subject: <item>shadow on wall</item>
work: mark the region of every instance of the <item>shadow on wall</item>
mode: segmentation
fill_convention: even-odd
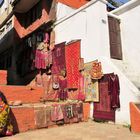
[[[19,132],[19,130],[17,122],[15,117],[12,111],[11,112],[11,108],[10,111],[8,115],[8,119],[9,118],[7,122],[6,120],[6,127],[7,125],[6,129],[7,129],[9,124],[12,124],[13,128],[13,132],[14,134]],[[4,94],[0,91],[0,96],[1,100],[5,103],[3,104],[7,104],[8,106],[8,102]],[[1,112],[0,113],[3,113],[3,111],[8,113],[7,110],[7,108],[3,108],[5,109]],[[1,119],[3,119],[6,117],[2,115],[1,114]],[[4,118],[2,118],[2,117],[3,117]],[[4,122],[5,122],[5,121],[4,120]],[[4,130],[5,130],[5,129],[4,128]]]
[[[12,52],[10,53],[11,57],[11,65],[6,69],[7,71],[7,84],[10,85],[27,85],[35,78],[37,71],[32,69],[33,60],[29,59],[30,57],[32,48],[27,46],[25,39],[20,39],[20,36],[19,38],[18,34],[14,28],[14,35],[12,43],[13,42],[14,42],[14,46],[12,46]]]

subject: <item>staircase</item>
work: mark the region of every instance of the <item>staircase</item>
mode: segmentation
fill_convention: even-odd
[[[103,71],[104,74],[108,73],[112,73],[113,72],[119,76],[120,90],[120,103],[121,105],[120,110],[116,110],[116,113],[115,118],[116,116],[115,122],[118,124],[130,124],[130,108],[129,106],[130,102],[140,102],[140,93],[139,88],[136,84],[138,85],[137,80],[135,78],[137,78],[133,71],[130,71],[128,69],[128,64],[124,63],[123,61],[117,60],[111,60],[110,58],[104,57],[99,57],[98,60],[102,63]],[[134,76],[135,77],[133,81],[133,83],[131,80]],[[129,77],[127,76],[128,72],[130,77]],[[135,84],[134,83],[135,81]]]
[[[112,59],[112,62],[116,65],[119,70],[120,68],[120,71],[134,84],[140,91],[140,69],[138,68],[139,64],[132,65],[132,63],[121,61],[123,60],[118,60]]]

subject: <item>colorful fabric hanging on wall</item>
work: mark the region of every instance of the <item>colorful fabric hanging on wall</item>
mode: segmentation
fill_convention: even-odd
[[[61,71],[66,70],[65,54],[65,42],[62,43],[58,44],[57,44],[52,52],[53,62],[52,69],[51,67],[52,73],[53,74],[61,74]]]
[[[52,31],[50,34],[50,44],[49,48],[50,50],[54,50],[55,46],[55,31]]]
[[[45,109],[46,108],[41,108],[37,107],[39,108],[36,107],[34,110],[35,118],[34,116],[35,122],[35,124],[37,128],[44,128],[48,126],[46,121],[46,117],[45,114],[46,116]],[[49,115],[49,117],[50,117],[50,116]]]
[[[92,79],[101,79],[103,75],[101,63],[102,62],[98,62],[98,60],[96,60],[92,62],[91,71],[90,69],[90,74]]]
[[[77,89],[72,90],[74,89],[72,89],[67,91],[68,93],[68,99],[73,100],[78,100],[78,98],[79,90]]]
[[[43,43],[44,42],[45,43],[49,43],[50,38],[48,33],[46,32],[44,35]]]
[[[52,63],[52,52],[50,51],[48,51],[47,44],[44,43],[44,42],[40,42],[42,43],[39,43],[36,51],[35,58],[35,67],[38,69],[46,69],[46,67],[49,67]]]
[[[59,91],[59,99],[62,100],[66,100],[68,98],[67,87],[67,79],[61,76],[59,76],[59,83],[60,87],[58,93]]]
[[[120,97],[119,99],[120,90],[119,79],[118,75],[117,75],[113,73],[111,74],[109,74],[108,78],[109,92],[109,93],[111,97],[111,109],[116,110],[118,108],[120,108]]]
[[[94,103],[94,111],[93,115],[94,119],[106,120],[110,120],[115,122],[115,110],[111,109],[111,97],[109,93],[109,82],[108,80],[109,74],[105,74],[102,78],[102,79],[99,80],[99,88],[100,98],[100,102],[98,103]]]
[[[65,54],[66,58],[65,56],[66,62],[66,66],[67,76],[67,80],[68,88],[72,89],[73,88],[78,88],[79,80],[79,74],[80,76],[79,67],[80,51],[80,40],[75,41],[71,42],[70,43],[66,45],[66,56]]]
[[[84,77],[82,73],[80,73],[79,78],[79,89],[78,87],[79,91],[78,96],[78,100],[84,101],[85,99],[84,85]]]
[[[90,70],[92,66],[92,62],[89,63],[86,63],[84,67],[85,67],[84,70],[85,68],[84,74],[85,82],[84,86],[85,84],[85,97],[86,95],[85,100],[85,101],[90,102],[88,101],[99,102],[99,91],[98,80],[92,79],[91,80]]]
[[[53,110],[51,112],[51,120],[55,122],[56,121],[58,121],[64,119],[63,113],[60,105],[53,105]]]
[[[45,89],[45,100],[50,101],[58,101],[59,99],[58,94],[58,90],[53,89],[53,80],[52,76],[48,76],[47,81],[48,84],[46,88]]]
[[[34,116],[35,122],[35,126],[38,128],[44,128],[49,126],[57,124],[54,122],[52,122],[51,117],[51,113],[53,110],[53,106],[49,105],[50,106],[37,107],[36,106],[34,110],[35,118]]]
[[[79,71],[83,71],[84,69],[84,58],[80,58],[79,61]]]

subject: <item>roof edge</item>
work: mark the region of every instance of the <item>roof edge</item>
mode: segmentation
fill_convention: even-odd
[[[73,12],[69,15],[59,20],[54,23],[55,26],[70,18],[74,15],[75,15],[83,10],[87,8],[91,5],[92,5],[97,2],[99,1],[105,4],[107,4],[107,1],[105,0],[92,0],[86,4],[82,6],[78,9]]]
[[[140,6],[140,0],[132,0],[123,5],[118,8],[117,8],[114,10],[109,13],[111,13],[116,15],[120,15],[138,6],[139,4]]]

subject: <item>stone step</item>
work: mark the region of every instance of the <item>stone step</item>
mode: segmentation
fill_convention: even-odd
[[[7,85],[7,71],[3,70],[0,70],[0,85]]]
[[[10,115],[12,124],[13,124],[14,129],[14,133],[26,132],[26,131],[38,129],[43,128],[49,128],[58,126],[55,124],[57,123],[52,122],[48,123],[50,124],[46,126],[44,125],[46,118],[46,113],[39,113],[42,112],[46,106],[49,106],[53,104],[59,104],[57,103],[48,103],[44,104],[42,103],[38,103],[36,104],[24,104],[20,106],[12,106],[11,109],[11,113]],[[88,121],[90,112],[90,104],[88,103],[83,103],[83,121]],[[64,104],[66,103],[62,103],[60,104]]]
[[[135,86],[139,89],[140,87],[140,76],[137,72],[136,74],[134,70],[132,67],[130,67],[128,63],[118,60],[112,60],[112,61],[120,70]]]
[[[26,103],[37,103],[39,102],[41,97],[43,97],[44,93],[44,89],[40,87],[36,87],[22,86],[11,86],[8,85],[4,86],[0,86],[0,90],[5,96],[8,102],[13,101],[18,101],[20,100],[23,104]]]

